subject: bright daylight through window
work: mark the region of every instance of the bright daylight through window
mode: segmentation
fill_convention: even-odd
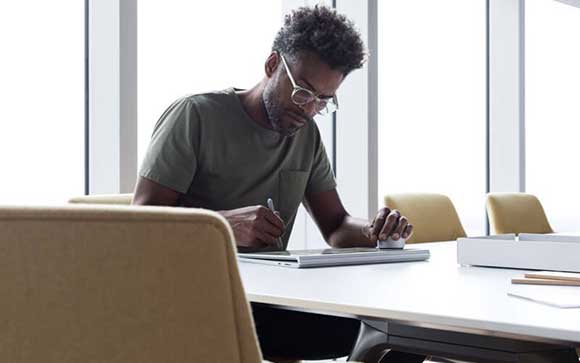
[[[468,235],[481,235],[485,233],[486,131],[485,113],[486,95],[486,1],[482,0],[424,0],[418,1],[393,0],[379,2],[379,199],[382,206],[385,193],[424,192],[445,194],[451,198]]]
[[[281,24],[282,18],[282,0],[269,1],[255,0],[245,1],[221,0],[204,2],[202,7],[197,1],[176,0],[139,2],[138,12],[138,159],[140,163],[145,154],[154,125],[166,108],[175,100],[185,95],[223,89],[230,87],[249,88],[259,81],[263,76],[265,60],[269,54],[274,37]]]
[[[83,1],[61,0],[53,1],[30,0],[26,1],[0,1],[0,40],[2,55],[0,59],[0,111],[2,119],[0,137],[0,162],[2,166],[2,187],[0,191],[0,204],[60,204],[66,202],[70,197],[84,194],[84,188],[84,5]]]
[[[580,182],[580,170],[577,165],[580,152],[580,144],[578,140],[580,133],[580,45],[580,9],[564,3],[551,0],[527,0],[525,6],[526,24],[525,57],[526,179],[526,191],[538,196],[555,231],[564,232],[572,232],[577,230],[580,211],[580,197],[578,193]]]

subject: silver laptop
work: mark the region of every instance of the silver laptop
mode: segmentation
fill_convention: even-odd
[[[429,250],[409,248],[401,249],[353,248],[343,248],[339,249],[297,250],[245,253],[239,253],[238,256],[239,261],[288,267],[299,268],[352,265],[384,263],[416,261],[428,260],[430,256]]]

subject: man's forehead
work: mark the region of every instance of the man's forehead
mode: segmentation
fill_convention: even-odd
[[[292,70],[297,82],[303,86],[311,89],[322,95],[331,96],[334,94],[344,78],[343,72],[337,69],[333,69],[318,56],[311,52],[302,52],[291,58]]]

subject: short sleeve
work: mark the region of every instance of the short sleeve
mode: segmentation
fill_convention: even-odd
[[[336,188],[337,184],[334,175],[333,170],[318,130],[316,128],[316,136],[312,168],[306,189],[306,195],[309,195],[320,192],[328,191]]]
[[[194,144],[194,134],[199,127],[200,121],[193,102],[190,98],[183,98],[172,104],[163,114],[156,125],[147,151],[140,169],[139,175],[181,193],[185,194],[190,186],[197,169],[197,163],[196,148]]]

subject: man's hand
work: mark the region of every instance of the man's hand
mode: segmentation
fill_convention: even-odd
[[[283,233],[285,229],[284,223],[280,217],[269,209],[263,206],[251,206],[237,209],[224,211],[218,211],[229,223],[233,230],[237,246],[256,248],[277,247],[278,245],[277,240]]]
[[[381,208],[372,222],[363,228],[363,234],[372,241],[381,240],[386,240],[389,236],[394,240],[401,238],[407,239],[412,235],[413,227],[408,221],[406,217],[400,215],[399,211],[395,210],[391,210],[388,208]]]

